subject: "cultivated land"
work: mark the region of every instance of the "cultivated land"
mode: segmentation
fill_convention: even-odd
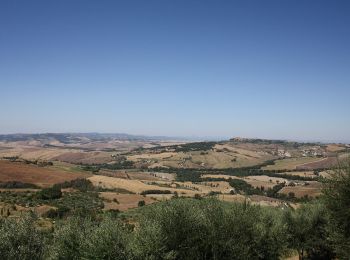
[[[78,179],[86,179],[94,188],[89,188],[87,195],[81,195],[81,189],[71,184],[64,186],[63,203],[72,207],[72,200],[89,200],[84,202],[105,211],[114,210],[124,211],[138,207],[141,200],[146,205],[178,196],[183,197],[196,197],[216,196],[219,200],[232,201],[242,201],[247,200],[255,204],[280,207],[286,204],[292,206],[320,195],[321,185],[318,178],[328,178],[330,168],[338,161],[345,160],[349,154],[349,146],[337,144],[300,143],[270,140],[235,138],[227,141],[215,142],[187,142],[176,140],[151,139],[118,135],[78,134],[45,134],[43,135],[28,135],[0,136],[0,190],[5,194],[1,198],[3,205],[8,206],[8,201],[16,201],[9,194],[33,194],[42,188]],[[44,206],[58,208],[61,204],[42,201],[27,201],[25,196],[19,195],[17,202],[18,209],[29,203],[35,208]],[[27,184],[36,184],[35,189]],[[4,202],[7,197],[11,198]]]
[[[277,159],[273,165],[268,165],[262,168],[264,170],[294,170],[300,167],[307,167],[306,165],[310,164],[311,163],[317,163],[322,161],[326,158],[302,157],[298,157],[300,158],[291,158],[278,160]]]
[[[41,187],[48,187],[54,184],[59,183],[66,181],[70,181],[79,178],[85,178],[89,176],[89,174],[83,173],[71,172],[67,171],[59,170],[53,167],[41,167],[34,165],[25,164],[20,162],[12,162],[0,160],[0,183],[18,181],[18,182],[34,184]]]

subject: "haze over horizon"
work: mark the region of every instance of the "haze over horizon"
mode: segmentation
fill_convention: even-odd
[[[219,4],[215,1],[137,1],[125,2],[105,1],[101,4],[95,1],[6,1],[0,1],[0,134],[18,133],[79,132],[125,133],[138,135],[194,137],[232,137],[236,136],[272,139],[333,141],[350,142],[350,47],[350,1],[223,1]]]

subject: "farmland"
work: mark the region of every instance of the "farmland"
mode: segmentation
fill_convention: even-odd
[[[178,221],[182,224],[175,224],[176,228],[184,226],[183,216],[197,224],[203,217],[207,217],[196,232],[201,232],[208,223],[213,223],[214,227],[219,228],[233,217],[235,223],[249,219],[250,215],[240,218],[247,208],[252,212],[259,211],[251,221],[255,223],[263,215],[275,214],[279,216],[273,221],[283,221],[283,227],[287,227],[286,220],[279,215],[287,212],[298,212],[310,203],[319,203],[318,199],[322,193],[322,181],[332,177],[334,161],[345,161],[347,157],[343,150],[329,145],[291,143],[282,141],[235,139],[217,142],[209,142],[131,141],[128,149],[125,140],[120,143],[113,141],[89,141],[85,138],[73,141],[69,138],[51,141],[49,145],[43,145],[42,140],[6,142],[2,144],[0,164],[0,219],[13,220],[20,220],[29,214],[36,215],[35,226],[46,232],[60,230],[60,223],[68,223],[73,219],[88,219],[92,221],[105,221],[112,218],[108,225],[108,229],[118,221],[128,230],[128,237],[135,236],[132,241],[139,239],[137,232],[144,232],[145,228],[143,220],[149,221],[164,216],[159,223],[166,223],[169,227]],[[157,212],[151,219],[146,216],[151,212]],[[194,208],[201,212],[198,216],[193,215]],[[231,211],[229,219],[222,218]],[[113,148],[113,143],[121,145]],[[219,234],[226,234],[223,229]],[[98,234],[104,234],[105,229]],[[81,226],[74,224],[77,229]]]
[[[175,196],[186,197],[205,197],[215,195],[220,199],[233,201],[245,198],[257,204],[279,206],[284,199],[292,203],[298,203],[298,199],[318,197],[322,186],[316,184],[320,175],[328,177],[327,170],[337,160],[344,158],[344,147],[333,144],[328,145],[293,143],[277,141],[234,138],[228,141],[191,143],[175,141],[119,140],[108,137],[101,139],[97,136],[65,136],[42,136],[37,139],[31,136],[29,141],[22,137],[16,137],[2,142],[0,153],[0,185],[5,192],[20,192],[21,187],[25,190],[44,188],[76,179],[85,179],[90,182],[102,200],[105,210],[113,209],[123,211],[137,207],[141,199],[146,205],[159,201],[171,199]],[[67,194],[76,192],[74,188],[64,189]],[[321,168],[324,173],[319,174],[314,169]],[[291,193],[294,197],[289,197]]]
[[[315,163],[323,161],[324,159],[317,158],[311,157],[301,157],[297,158],[292,158],[288,159],[276,160],[274,164],[272,165],[268,165],[262,168],[264,170],[292,170],[301,168],[305,165],[312,163]]]
[[[209,197],[214,195],[225,201],[248,199],[256,204],[277,206],[281,205],[280,201],[286,200],[290,203],[298,203],[298,199],[311,198],[319,195],[321,187],[318,183],[319,176],[327,176],[326,171],[338,157],[345,158],[344,151],[340,146],[331,144],[324,146],[317,144],[290,143],[282,141],[236,138],[227,141],[213,142],[197,142],[193,143],[177,141],[118,140],[108,137],[101,139],[97,136],[72,136],[42,136],[36,140],[32,135],[30,141],[22,137],[13,138],[2,142],[0,154],[3,158],[0,162],[0,183],[4,192],[33,192],[31,184],[36,185],[36,189],[44,188],[76,179],[85,179],[91,183],[104,205],[105,210],[113,209],[123,211],[138,207],[139,201],[143,200],[146,205],[175,197]],[[73,187],[64,190],[67,194],[77,192]],[[317,174],[318,167],[326,173]],[[295,197],[288,197],[291,193]]]
[[[85,178],[89,176],[89,174],[84,173],[70,172],[61,170],[51,167],[42,167],[6,161],[0,159],[0,182],[7,182],[16,181],[25,183],[29,183],[37,185],[41,187],[47,187],[60,182],[68,181],[79,178]]]

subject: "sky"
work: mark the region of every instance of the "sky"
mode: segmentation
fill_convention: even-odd
[[[350,1],[261,0],[227,1],[222,0],[98,1],[81,0],[41,1],[1,0],[0,5],[0,133],[87,132],[122,133],[150,135],[200,137],[250,137],[297,140],[350,141]]]

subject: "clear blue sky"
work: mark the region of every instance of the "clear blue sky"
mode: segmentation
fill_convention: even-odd
[[[1,0],[0,7],[0,133],[29,132],[124,132],[134,134],[179,136],[236,136],[306,140],[350,140],[350,1],[261,0],[253,1],[193,1],[189,0],[131,1],[67,1],[29,1]]]

